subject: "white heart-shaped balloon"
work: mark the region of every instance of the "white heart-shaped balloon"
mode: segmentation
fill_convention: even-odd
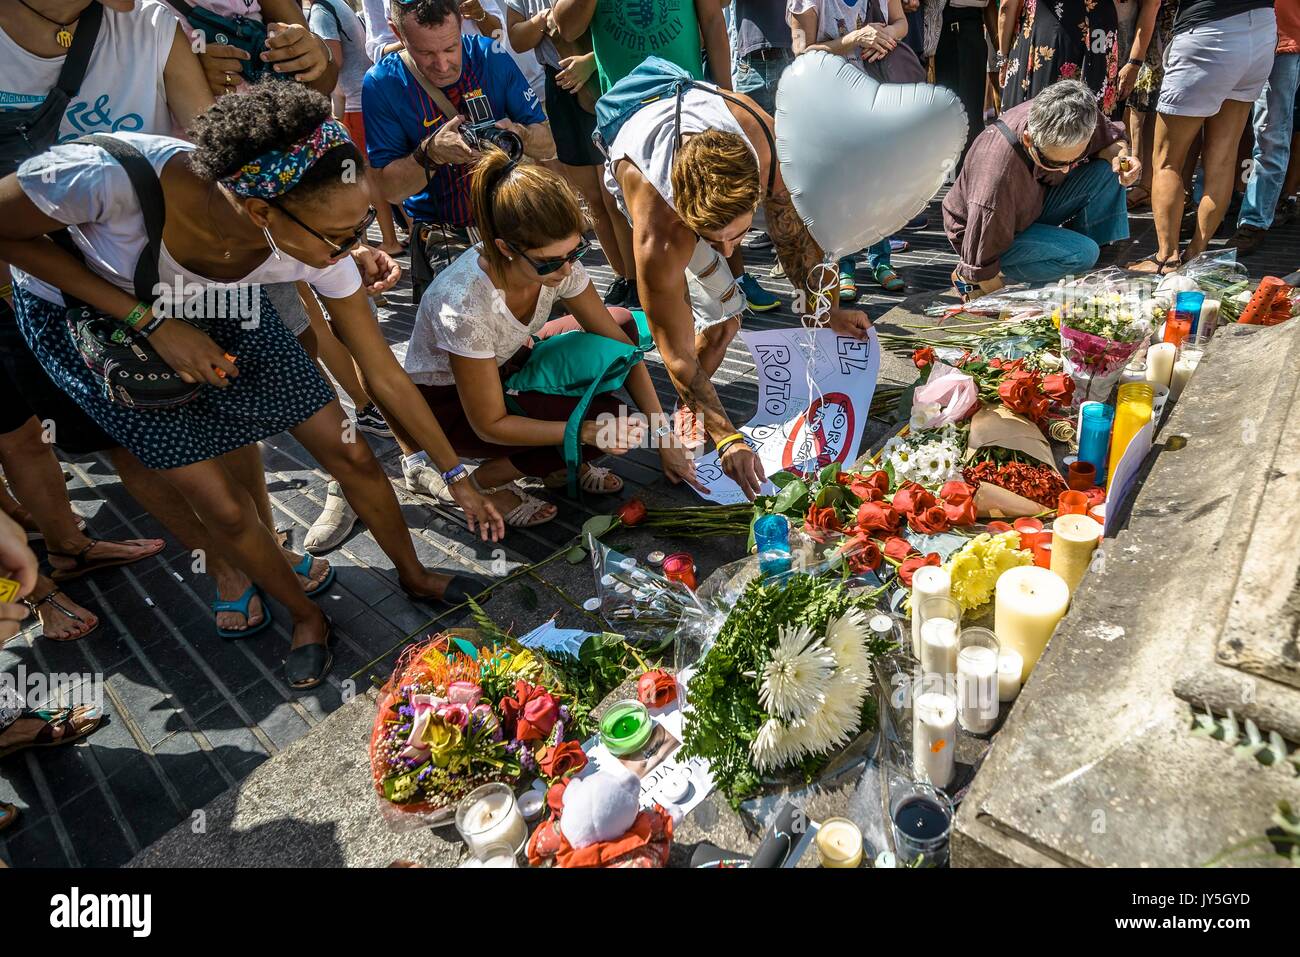
[[[800,217],[830,260],[860,251],[891,235],[925,208],[956,164],[967,137],[966,113],[952,90],[927,84],[880,84],[845,59],[819,50],[798,56],[781,76],[776,99],[776,143],[782,174]]]

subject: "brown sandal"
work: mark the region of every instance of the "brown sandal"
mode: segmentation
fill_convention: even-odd
[[[24,709],[18,720],[35,718],[46,722],[32,741],[0,748],[0,758],[31,748],[55,747],[70,744],[90,734],[98,728],[103,719],[103,713],[96,707],[77,706],[72,708],[45,710]]]
[[[131,540],[113,541],[90,539],[88,544],[74,554],[52,551],[47,552],[47,556],[72,559],[74,563],[71,568],[60,568],[54,567],[50,577],[58,583],[75,579],[103,568],[127,565],[157,555],[165,546],[161,545],[152,552],[128,558],[94,559],[88,557],[89,551],[99,544],[130,545],[144,544],[144,540]]]

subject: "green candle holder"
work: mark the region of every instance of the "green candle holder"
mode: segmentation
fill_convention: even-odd
[[[645,706],[638,701],[629,699],[613,703],[601,720],[599,729],[601,742],[611,754],[617,757],[632,753],[644,747],[653,733],[653,723]]]

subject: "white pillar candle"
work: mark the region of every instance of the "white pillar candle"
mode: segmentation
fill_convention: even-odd
[[[1170,398],[1177,401],[1199,363],[1202,353],[1198,350],[1186,348],[1181,351],[1173,368],[1170,390]]]
[[[1147,370],[1146,375],[1147,381],[1157,384],[1168,386],[1171,380],[1173,367],[1176,358],[1177,348],[1173,343],[1160,342],[1150,347],[1147,354]]]
[[[1196,328],[1196,340],[1203,342],[1209,339],[1217,327],[1220,317],[1221,301],[1207,298],[1202,305],[1198,322]]]
[[[959,708],[958,719],[961,727],[975,734],[985,734],[992,731],[997,722],[999,711],[999,664],[998,653],[991,647],[971,645],[961,649],[957,656],[956,669]]]
[[[951,579],[948,571],[936,566],[924,566],[915,572],[910,602],[912,621],[912,650],[914,657],[919,659],[921,654],[920,623],[920,605],[929,598],[950,598]]]
[[[926,692],[915,697],[913,704],[913,773],[916,780],[929,783],[937,788],[945,788],[951,783],[954,773],[957,730],[957,709],[955,700],[949,695],[936,692]]]
[[[1023,668],[1023,657],[1019,652],[1009,649],[1000,649],[998,657],[998,690],[1000,702],[1009,702],[1014,700],[1017,696],[1021,687],[1021,680]]]
[[[932,618],[922,625],[920,662],[924,673],[948,676],[957,674],[958,624],[948,619]]]
[[[1050,569],[1065,581],[1072,595],[1084,577],[1103,531],[1103,527],[1090,517],[1076,514],[1059,517],[1054,523]]]
[[[475,857],[483,859],[485,850],[493,844],[504,844],[517,851],[524,843],[528,837],[527,825],[512,794],[506,791],[489,794],[475,801],[464,814],[462,832],[470,851]]]
[[[998,578],[995,588],[995,620],[994,629],[1001,647],[1017,651],[1024,659],[1023,678],[1031,673],[1056,626],[1067,610],[1070,596],[1068,585],[1059,575],[1049,569],[1035,566],[1020,566],[1009,569]]]

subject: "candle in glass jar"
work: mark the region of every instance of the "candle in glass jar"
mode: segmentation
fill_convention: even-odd
[[[923,672],[930,674],[954,675],[957,671],[958,624],[952,620],[940,618],[930,618],[923,623],[921,630],[921,649],[920,660]]]
[[[1102,526],[1085,515],[1076,514],[1059,517],[1054,524],[1050,568],[1066,582],[1071,594],[1076,590],[1088,568],[1103,530]]]
[[[955,747],[957,736],[957,707],[955,699],[949,695],[938,692],[926,692],[916,696],[913,703],[913,771],[917,780],[928,782],[936,788],[945,788],[952,782],[955,766]]]
[[[860,867],[863,857],[863,840],[861,831],[852,821],[842,818],[833,818],[822,822],[817,831],[815,841],[822,867],[839,869]]]
[[[456,823],[472,854],[481,860],[485,858],[485,853],[491,846],[504,844],[518,851],[528,838],[527,825],[512,792],[506,785],[489,784],[476,789],[466,796],[458,810]]]
[[[1017,651],[1024,658],[1024,675],[1031,673],[1056,626],[1067,610],[1070,596],[1069,587],[1059,575],[1047,568],[1019,565],[1000,574],[995,586],[995,618],[994,629],[1001,647]]]
[[[1154,390],[1149,383],[1132,383],[1120,386],[1117,396],[1117,403],[1108,458],[1107,490],[1130,441],[1152,420],[1154,396]]]
[[[998,655],[998,690],[1000,702],[1009,702],[1014,700],[1017,696],[1021,687],[1021,680],[1023,668],[1023,656],[1013,649],[1001,648]]]
[[[915,572],[910,603],[912,620],[912,653],[918,660],[921,656],[921,633],[920,604],[929,598],[950,598],[951,578],[947,571],[938,566],[924,566]]]
[[[992,731],[998,720],[999,684],[999,654],[992,647],[970,645],[961,649],[957,656],[956,667],[959,708],[958,718],[961,727],[975,734],[985,734]]]
[[[1170,390],[1170,398],[1177,401],[1197,367],[1202,356],[1201,350],[1185,347],[1180,352],[1173,369]]]

